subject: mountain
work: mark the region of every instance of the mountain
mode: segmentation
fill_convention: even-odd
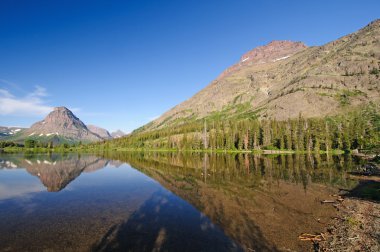
[[[104,139],[111,139],[113,138],[111,134],[105,129],[94,125],[87,125],[87,128],[93,133],[94,133]]]
[[[356,32],[321,46],[308,47],[301,42],[281,41],[274,41],[266,45],[254,49],[244,54],[238,62],[224,71],[206,87],[189,99],[171,109],[157,119],[137,130],[137,132],[145,131],[183,124],[190,121],[207,117],[232,118],[236,117],[243,118],[273,118],[280,120],[298,117],[300,113],[305,118],[328,116],[345,113],[362,105],[372,102],[376,104],[380,103],[380,20],[376,20],[365,27]]]
[[[26,139],[34,139],[45,143],[52,142],[54,146],[63,143],[91,142],[103,140],[103,138],[97,134],[89,130],[85,124],[68,109],[65,107],[56,107],[53,111],[46,116],[44,120],[35,123],[28,129],[9,127],[0,127],[0,140],[18,142],[22,142]]]
[[[123,131],[119,130],[116,131],[111,133],[112,137],[114,138],[118,138],[122,137],[126,135]]]
[[[53,111],[46,116],[45,119],[32,125],[29,129],[25,130],[25,134],[29,136],[54,136],[54,135],[75,141],[98,141],[103,139],[100,136],[90,131],[84,123],[78,118],[68,109],[65,107],[56,107]]]

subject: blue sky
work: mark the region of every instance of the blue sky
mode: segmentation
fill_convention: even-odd
[[[309,46],[320,45],[355,31],[380,16],[380,1],[257,1],[207,0],[175,1],[164,0],[108,1],[68,1],[34,1],[0,0],[0,125],[10,126],[15,125],[29,127],[33,122],[43,119],[53,106],[66,106],[87,124],[93,124],[112,130],[120,129],[130,131],[150,121],[177,104],[189,98],[208,84],[227,67],[237,62],[243,53],[273,40],[286,40],[303,41]]]

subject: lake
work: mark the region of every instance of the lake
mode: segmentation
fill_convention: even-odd
[[[354,170],[361,165],[359,160],[349,155],[328,156],[324,155],[290,155],[270,156],[246,154],[164,153],[117,152],[94,155],[73,153],[67,154],[0,154],[0,251],[282,251],[286,250],[307,251],[312,249],[311,243],[299,241],[298,236],[302,233],[319,233],[324,231],[326,225],[337,213],[332,204],[320,204],[321,200],[330,200],[339,188],[352,189],[359,183],[348,178],[347,172]]]

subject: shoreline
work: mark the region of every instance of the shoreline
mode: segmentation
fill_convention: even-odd
[[[337,206],[337,217],[333,219],[331,223],[329,223],[323,236],[326,239],[318,243],[319,251],[368,251],[373,252],[380,251],[380,203],[372,201],[357,199],[359,198],[345,198],[343,202]]]
[[[349,154],[358,156],[349,151],[339,150],[338,149],[327,152],[325,151],[308,151],[286,150],[271,150],[261,149],[243,150],[221,149],[181,149],[183,150],[175,149],[151,149],[119,148],[83,148],[79,147],[63,148],[45,148],[39,147],[35,148],[15,147],[7,147],[0,149],[0,153],[14,153],[23,152],[42,153],[57,152],[55,153],[70,152],[92,153],[107,152],[162,152],[185,153],[211,153],[216,154],[220,153],[225,154],[244,153],[249,154],[279,155],[286,154],[325,154],[334,155]],[[376,155],[375,153],[372,155]]]

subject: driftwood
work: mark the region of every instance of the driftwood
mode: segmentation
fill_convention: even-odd
[[[322,204],[329,203],[336,203],[336,201],[334,200],[322,200],[321,202]]]
[[[306,233],[300,234],[298,238],[302,241],[310,241],[315,242],[325,240],[325,238],[323,234],[322,233],[317,235],[310,234]]]
[[[372,181],[379,182],[380,180],[380,176],[376,175],[376,176],[374,175],[370,176],[364,175],[353,175],[351,173],[349,177],[352,179],[363,180],[368,181]]]
[[[329,196],[337,197],[337,199],[335,200],[321,200],[321,204],[333,204],[333,206],[339,210],[339,203],[342,203],[344,200],[345,199],[340,196],[342,195],[337,195],[333,194],[335,195],[331,195]]]
[[[376,158],[380,155],[375,154],[371,153],[373,154],[368,153],[360,152],[360,150],[356,149],[352,151],[352,155],[359,157],[366,160],[371,160]]]

